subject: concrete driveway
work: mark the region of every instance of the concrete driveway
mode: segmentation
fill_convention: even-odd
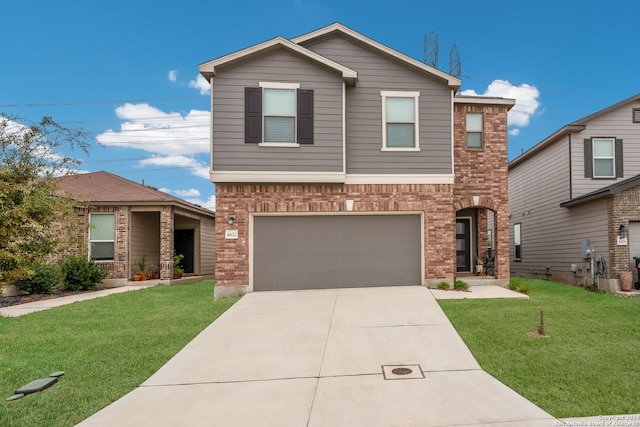
[[[483,371],[477,363],[438,305],[431,291],[424,286],[268,292],[248,294],[206,329],[140,387],[80,424],[85,426],[350,426],[542,426],[557,425],[554,418]]]

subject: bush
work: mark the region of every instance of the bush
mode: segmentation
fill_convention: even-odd
[[[469,288],[468,284],[465,282],[461,280],[455,280],[454,285],[454,289],[456,290],[467,291]]]
[[[16,289],[32,294],[50,294],[60,283],[60,273],[58,269],[55,265],[40,264],[36,264],[26,269],[22,276],[13,283]]]
[[[92,260],[88,260],[74,256],[71,256],[62,260],[60,264],[64,284],[68,289],[76,291],[85,290],[95,290],[97,286],[106,276],[106,272]]]
[[[438,289],[444,290],[448,290],[450,287],[449,283],[444,281],[443,281],[438,284]]]

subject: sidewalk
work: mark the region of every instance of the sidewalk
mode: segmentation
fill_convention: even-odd
[[[0,308],[0,316],[7,317],[16,317],[31,313],[80,301],[88,300],[113,294],[142,289],[157,285],[155,284],[145,284],[141,285],[135,285],[118,287],[99,290],[81,294],[43,300],[8,307]]]

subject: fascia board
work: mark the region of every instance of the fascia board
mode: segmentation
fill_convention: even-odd
[[[215,76],[217,67],[237,61],[245,59],[254,55],[259,54],[279,46],[297,53],[317,63],[334,70],[342,75],[342,78],[349,82],[354,83],[357,78],[357,71],[353,70],[292,42],[279,36],[275,38],[250,47],[201,64],[198,67],[201,74],[208,80]]]

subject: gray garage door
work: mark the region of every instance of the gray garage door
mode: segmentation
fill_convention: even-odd
[[[421,223],[419,215],[346,215],[342,216],[321,216],[255,217],[253,241],[253,287],[255,291],[352,287],[421,285]]]

